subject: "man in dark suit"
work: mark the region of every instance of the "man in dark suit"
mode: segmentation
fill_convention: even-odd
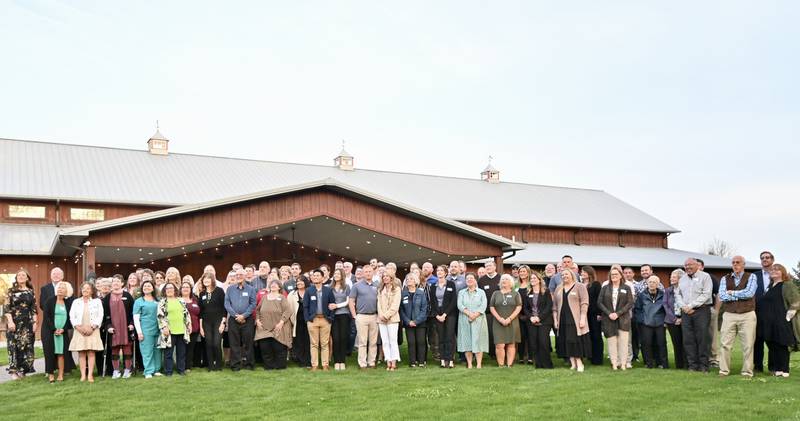
[[[755,295],[756,314],[758,318],[759,309],[763,304],[760,303],[764,295],[769,288],[771,281],[769,275],[771,269],[774,262],[774,255],[768,251],[763,251],[760,255],[762,269],[755,272],[757,283],[757,287]],[[757,328],[753,354],[754,366],[754,372],[763,372],[764,348],[764,341],[763,334]]]
[[[42,311],[44,311],[44,305],[48,300],[56,295],[56,286],[59,282],[63,280],[64,276],[63,270],[58,267],[56,267],[51,270],[50,274],[50,278],[51,282],[42,286],[40,290],[39,299],[39,306]]]

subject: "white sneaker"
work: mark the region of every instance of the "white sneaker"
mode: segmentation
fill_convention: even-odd
[[[112,379],[117,379],[121,378],[121,374],[118,370],[114,370],[112,375]]]
[[[582,373],[584,372],[584,366],[581,366],[577,367],[577,372]]]
[[[164,375],[163,374],[159,372],[154,373],[154,377],[155,376],[159,377]]]
[[[150,379],[154,376],[150,375],[145,375],[144,378],[146,379]]]
[[[130,378],[132,373],[131,372],[129,369],[125,369],[123,375],[122,373],[122,378],[125,379],[126,379]]]

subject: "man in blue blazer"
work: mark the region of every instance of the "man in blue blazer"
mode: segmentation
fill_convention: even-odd
[[[774,255],[768,251],[763,251],[760,255],[762,269],[755,272],[757,283],[757,287],[755,295],[755,299],[756,313],[757,317],[763,304],[761,302],[771,283],[769,273],[774,263]],[[754,364],[754,372],[763,372],[764,348],[764,340],[762,332],[757,328],[753,354]]]
[[[307,323],[310,340],[311,354],[311,371],[317,371],[319,367],[319,360],[321,360],[322,370],[328,372],[330,354],[329,345],[330,333],[336,305],[334,294],[330,287],[323,285],[324,275],[320,269],[314,269],[311,273],[312,286],[307,289],[303,302],[305,319]]]

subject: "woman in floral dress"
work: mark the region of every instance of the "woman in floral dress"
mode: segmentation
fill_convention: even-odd
[[[9,362],[8,372],[13,380],[24,378],[26,374],[35,372],[33,365],[34,361],[34,345],[37,322],[36,301],[30,276],[25,269],[20,269],[16,275],[14,284],[8,292],[3,312],[7,323],[7,331]]]

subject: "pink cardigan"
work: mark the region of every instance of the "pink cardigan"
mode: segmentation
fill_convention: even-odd
[[[579,336],[589,333],[589,327],[587,318],[587,314],[589,305],[589,297],[587,289],[585,285],[581,283],[575,283],[573,288],[568,297],[568,305],[575,323],[577,332]],[[554,325],[557,330],[560,320],[560,312],[563,307],[563,292],[564,288],[562,283],[556,290],[553,297],[553,307]],[[583,321],[583,328],[580,327],[580,321]]]

